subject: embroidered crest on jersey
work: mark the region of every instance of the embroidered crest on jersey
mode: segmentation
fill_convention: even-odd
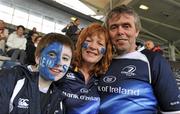
[[[66,78],[71,80],[75,80],[76,78],[73,73],[67,73],[66,76]]]
[[[112,83],[116,81],[116,77],[114,76],[105,76],[103,79],[104,82],[107,83]]]
[[[29,103],[28,105],[29,99],[27,99],[19,98],[18,101],[18,106],[16,107],[23,108],[29,108]]]
[[[121,74],[125,74],[127,76],[135,76],[137,74],[133,73],[136,71],[136,67],[133,65],[129,65],[125,67],[124,67],[121,72]]]
[[[86,93],[86,94],[90,91],[86,88],[81,88],[80,91],[82,93]]]

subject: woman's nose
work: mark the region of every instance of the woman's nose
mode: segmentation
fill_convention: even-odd
[[[90,43],[89,48],[94,49],[98,48],[97,47],[97,43],[95,42],[91,42],[91,45]]]

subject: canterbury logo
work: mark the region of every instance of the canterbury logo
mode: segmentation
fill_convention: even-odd
[[[28,105],[29,100],[27,99],[19,98],[18,103],[18,107],[21,108],[28,108],[29,104]]]
[[[67,79],[75,80],[75,77],[73,73],[67,73],[66,76]]]
[[[124,67],[121,72],[121,74],[125,74],[127,76],[133,76],[137,74],[133,73],[136,71],[136,67],[134,65],[131,65]]]

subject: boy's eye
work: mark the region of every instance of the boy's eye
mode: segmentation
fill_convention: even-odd
[[[64,56],[61,58],[65,61],[70,61],[70,57],[66,56]]]
[[[56,57],[56,53],[52,52],[50,52],[49,55],[51,58],[55,58]]]

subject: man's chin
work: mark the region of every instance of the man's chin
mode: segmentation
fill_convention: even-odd
[[[122,55],[127,53],[127,50],[121,48],[121,49],[118,48],[117,50],[116,48],[116,52],[118,55]]]

